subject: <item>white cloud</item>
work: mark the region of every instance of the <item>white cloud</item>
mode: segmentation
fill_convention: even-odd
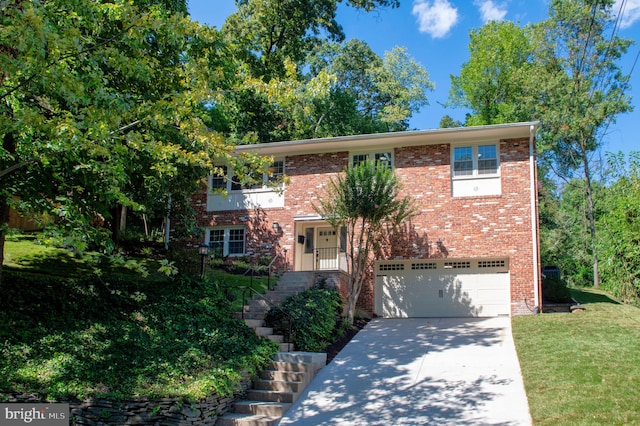
[[[441,38],[447,35],[451,29],[458,21],[458,10],[447,0],[437,0],[433,1],[425,0],[415,0],[412,12],[417,18],[419,26],[419,31],[429,34],[434,38]]]
[[[621,21],[620,22],[620,28],[624,29],[630,27],[637,22],[640,18],[640,0],[625,0],[624,3],[624,7]],[[623,0],[616,0],[612,8],[614,16],[618,15]]]
[[[505,4],[498,4],[491,0],[477,0],[473,2],[480,9],[481,17],[484,24],[490,21],[498,21],[502,20],[507,13],[506,6]]]

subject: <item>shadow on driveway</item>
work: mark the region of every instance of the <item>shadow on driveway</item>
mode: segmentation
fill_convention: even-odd
[[[531,421],[516,353],[511,334],[510,317],[489,318],[399,319],[376,319],[371,321],[316,378],[281,421],[281,425],[421,425],[444,424],[530,425]]]

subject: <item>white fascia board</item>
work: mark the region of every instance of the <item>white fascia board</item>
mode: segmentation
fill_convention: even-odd
[[[263,144],[241,145],[237,146],[235,150],[238,154],[243,152],[261,155],[285,156],[305,154],[374,149],[380,147],[399,147],[425,145],[431,145],[519,138],[529,137],[531,127],[537,128],[539,122],[525,122],[505,124],[480,126],[407,131],[325,138],[277,142]]]

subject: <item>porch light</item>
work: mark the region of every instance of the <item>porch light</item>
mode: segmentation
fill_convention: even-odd
[[[280,226],[278,222],[273,222],[272,229],[276,232],[280,232],[281,230]]]

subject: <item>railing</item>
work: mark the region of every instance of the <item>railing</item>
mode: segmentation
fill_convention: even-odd
[[[279,253],[276,253],[276,254],[271,261],[268,266],[267,285],[267,287],[268,291],[272,290],[270,283],[270,279],[272,271],[272,267],[275,262],[279,257],[280,256]]]
[[[244,321],[244,309],[247,293],[252,293],[259,298],[265,302],[271,310],[276,309],[283,313],[287,319],[288,329],[288,334],[287,351],[290,352],[292,343],[291,342],[293,335],[293,317],[286,311],[282,309],[282,308],[263,296],[263,295],[253,288],[244,286],[238,286],[238,288],[242,289],[242,306],[241,317]]]
[[[339,247],[331,247],[327,248],[315,248],[315,270],[334,270],[339,269]]]

